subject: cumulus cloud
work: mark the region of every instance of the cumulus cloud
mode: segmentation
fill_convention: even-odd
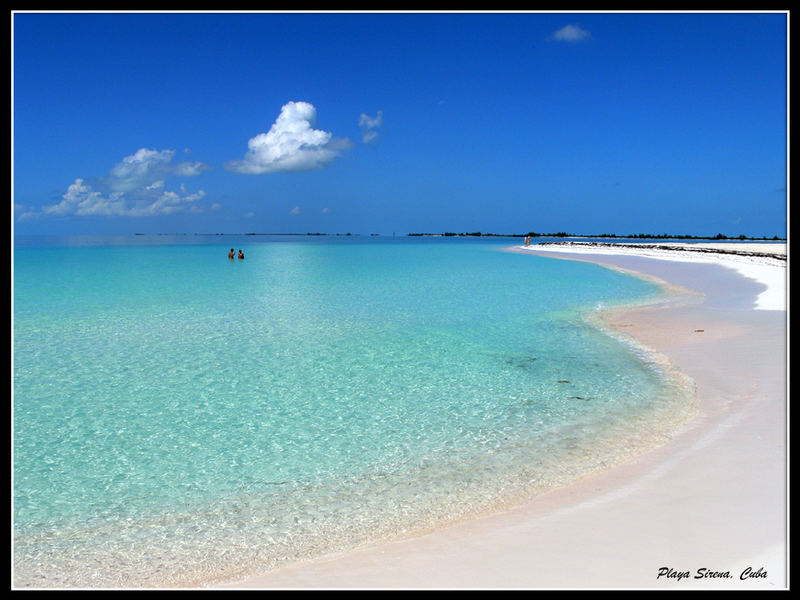
[[[279,115],[268,132],[259,134],[249,140],[248,151],[242,160],[229,161],[223,165],[227,170],[239,173],[252,174],[260,174],[285,171],[302,171],[322,168],[337,159],[343,152],[351,147],[351,142],[345,138],[334,138],[331,133],[313,128],[316,122],[316,109],[312,104],[305,102],[289,102],[283,106]]]
[[[77,178],[73,184],[69,186],[67,192],[62,195],[62,201],[58,204],[43,207],[42,212],[44,216],[65,216],[69,215],[84,216],[91,216],[95,215],[106,216],[124,213],[125,205],[122,192],[113,192],[107,195],[93,189],[91,185],[84,183],[83,178]]]
[[[143,148],[135,153],[122,159],[111,171],[106,181],[108,186],[116,191],[127,192],[150,184],[155,181],[162,180],[171,175],[187,177],[199,175],[211,167],[201,162],[183,162],[173,165],[172,160],[175,154],[175,150],[166,150],[160,151]]]
[[[112,169],[108,178],[108,185],[116,191],[126,192],[160,179],[171,162],[174,152],[170,150],[159,151],[142,148],[133,154],[125,157]]]
[[[383,125],[383,114],[380,109],[375,117],[371,117],[363,112],[360,116],[359,124],[362,134],[362,141],[367,144],[377,142],[378,134],[377,129]]]
[[[576,24],[569,24],[553,33],[552,38],[559,41],[569,42],[573,43],[587,40],[591,38],[591,33]]]
[[[301,210],[299,206],[294,206],[289,212],[290,215],[295,216],[300,214]]]
[[[125,158],[112,168],[108,176],[89,181],[77,177],[63,195],[59,203],[42,207],[40,213],[31,213],[27,216],[146,216],[165,215],[186,212],[200,212],[196,202],[206,196],[203,190],[189,194],[182,183],[177,193],[166,188],[165,180],[172,176],[192,176],[200,174],[211,167],[199,162],[172,164],[173,150],[158,151],[143,148]]]

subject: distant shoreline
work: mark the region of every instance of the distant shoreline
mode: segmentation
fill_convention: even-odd
[[[151,233],[134,232],[118,234],[113,233],[77,234],[47,233],[16,233],[14,237],[84,237],[133,236],[137,237],[148,236],[206,236],[210,237],[243,236],[352,237],[390,237],[394,238],[413,237],[456,237],[489,238],[521,238],[530,237],[534,240],[546,239],[573,240],[658,240],[662,241],[673,240],[684,242],[689,241],[756,242],[787,242],[787,238],[775,235],[771,237],[731,236],[720,234],[713,236],[700,236],[684,234],[671,235],[667,234],[629,234],[625,235],[609,234],[570,234],[565,232],[549,233],[519,233],[499,234],[488,232],[462,232],[420,233],[412,232],[399,234],[395,232],[390,234],[374,233],[365,234],[348,232],[344,233],[308,232],[155,232]]]
[[[519,234],[498,234],[486,232],[465,232],[459,233],[446,232],[442,233],[407,233],[408,237],[501,237],[518,238],[522,237],[541,238],[601,239],[621,239],[626,240],[630,239],[647,240],[679,240],[684,241],[688,240],[715,241],[780,241],[785,242],[787,238],[782,238],[776,235],[772,237],[753,237],[744,235],[730,236],[720,233],[713,236],[700,236],[685,234],[630,234],[622,235],[605,233],[593,235],[587,234],[570,234],[566,232],[548,233],[541,233],[531,232]]]
[[[611,244],[598,242],[565,242],[543,242],[535,246],[578,247],[588,249],[602,249],[612,246],[617,249],[624,248],[639,250],[645,248],[649,250],[661,250],[675,252],[684,252],[718,254],[726,254],[757,257],[767,257],[786,261],[786,252],[768,252],[761,250],[747,250],[735,249],[736,244],[731,244],[724,248],[717,245],[700,244],[689,247],[682,244],[647,244],[615,243]]]

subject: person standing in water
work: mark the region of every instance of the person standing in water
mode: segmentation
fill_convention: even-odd
[[[235,249],[231,248],[228,254],[228,258],[231,260],[233,260],[234,256],[234,250]]]
[[[238,257],[241,261],[242,260],[245,258],[244,254],[241,249],[239,249],[238,253]]]

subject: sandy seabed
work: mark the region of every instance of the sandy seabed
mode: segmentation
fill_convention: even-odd
[[[404,539],[292,566],[215,586],[228,588],[353,589],[788,589],[787,468],[787,247],[779,244],[639,244],[572,244],[517,247],[510,250],[555,258],[586,260],[653,278],[694,294],[693,301],[605,311],[603,318],[610,327],[667,357],[674,367],[695,381],[700,414],[664,445],[627,463],[535,498],[517,508]]]

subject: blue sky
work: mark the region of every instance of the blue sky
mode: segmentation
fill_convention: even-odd
[[[685,233],[696,235],[786,236],[787,118],[787,14],[573,13],[378,14],[200,13],[13,14],[13,192],[15,233],[70,234],[304,232],[382,234],[441,231],[615,233]]]

